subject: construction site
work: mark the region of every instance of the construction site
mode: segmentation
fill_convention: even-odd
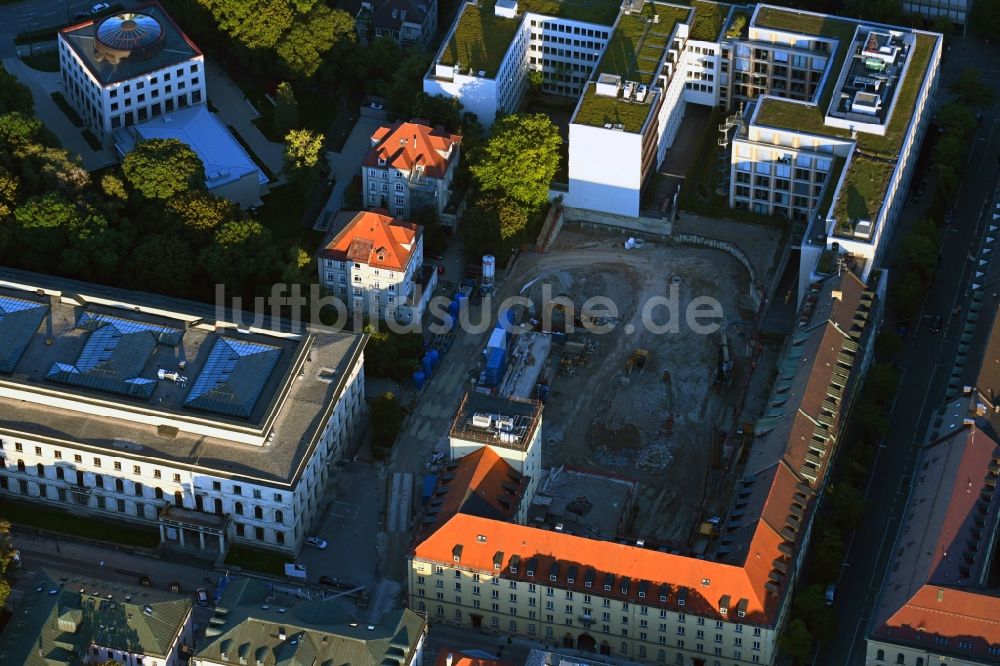
[[[507,360],[503,376],[493,378],[491,392],[543,401],[543,466],[551,471],[569,469],[534,514],[534,522],[675,550],[697,551],[725,511],[744,453],[752,438],[751,426],[765,402],[780,347],[764,345],[753,333],[756,305],[748,272],[740,262],[722,250],[624,238],[566,228],[548,252],[524,254],[496,297],[525,296],[532,304],[501,315],[535,332],[511,336],[504,344]],[[691,329],[685,312],[698,296],[713,299],[721,308],[721,318],[698,321],[720,325],[712,334]],[[584,303],[597,296],[614,305],[597,313],[584,311]],[[479,371],[481,378],[488,376],[488,357]],[[653,298],[661,299],[658,307],[648,308]],[[649,326],[649,320],[668,331]]]

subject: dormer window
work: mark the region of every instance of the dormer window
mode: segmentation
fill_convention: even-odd
[[[379,157],[378,160],[378,165],[381,166],[385,166],[386,164],[386,159],[382,157]]]

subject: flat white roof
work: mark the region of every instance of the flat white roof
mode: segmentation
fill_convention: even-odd
[[[116,148],[123,154],[129,152],[138,140],[165,139],[176,139],[185,143],[197,154],[204,164],[207,188],[211,189],[236,181],[250,173],[257,173],[258,184],[265,185],[269,179],[232,135],[229,129],[202,104],[171,112],[116,132]]]

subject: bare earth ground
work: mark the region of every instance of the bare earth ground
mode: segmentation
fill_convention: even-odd
[[[506,282],[501,297],[522,293],[538,304],[543,287],[572,300],[578,311],[583,301],[592,296],[606,296],[616,304],[621,318],[612,332],[601,335],[580,331],[568,337],[569,341],[588,337],[600,345],[581,365],[573,365],[571,374],[557,373],[543,415],[543,462],[547,467],[565,464],[619,474],[639,481],[637,512],[628,523],[629,536],[681,547],[688,545],[701,520],[722,513],[729,501],[734,469],[712,471],[713,445],[721,441],[737,421],[753,421],[765,399],[776,352],[766,350],[759,355],[745,406],[741,400],[751,363],[750,330],[753,317],[746,272],[732,257],[720,251],[647,242],[640,248],[625,250],[619,237],[565,228],[552,250],[545,254],[525,254],[519,259],[515,278]],[[720,386],[712,381],[719,357],[720,333],[706,335],[693,332],[684,321],[685,307],[697,296],[715,297],[721,305],[734,366],[732,381]],[[679,332],[662,334],[651,332],[642,323],[642,305],[651,297],[668,295],[673,276],[679,277]],[[626,362],[637,348],[649,352],[644,369],[626,370]],[[562,345],[554,345],[550,363],[558,369]],[[667,321],[667,310],[661,307],[653,312],[657,324]]]

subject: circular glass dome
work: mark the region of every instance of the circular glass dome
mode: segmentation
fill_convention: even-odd
[[[100,43],[109,48],[118,51],[130,51],[147,49],[157,43],[163,35],[163,28],[158,20],[146,14],[138,13],[123,13],[108,17],[99,24],[96,30],[96,38]]]

